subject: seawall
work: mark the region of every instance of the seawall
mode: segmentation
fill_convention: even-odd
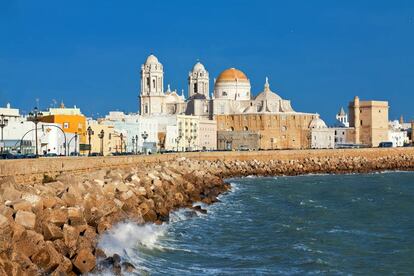
[[[289,160],[295,160],[300,161],[309,158],[344,158],[363,157],[369,160],[374,160],[381,157],[394,156],[399,155],[414,156],[414,147],[409,147],[405,148],[348,149],[328,150],[284,150],[241,152],[205,152],[183,153],[175,153],[159,155],[139,156],[94,157],[71,157],[10,160],[0,160],[0,180],[11,176],[18,182],[22,183],[29,182],[38,182],[42,180],[44,174],[52,176],[64,173],[83,173],[100,169],[121,168],[143,164],[155,164],[163,162],[170,162],[182,157],[202,161],[221,161],[225,162],[234,161],[245,161],[254,160],[266,162],[272,160],[280,161]]]
[[[185,207],[192,208],[194,202],[215,203],[218,195],[230,187],[224,182],[224,178],[251,175],[293,175],[311,173],[337,173],[366,172],[384,170],[414,170],[414,148],[392,149],[320,150],[245,152],[217,152],[115,157],[73,158],[56,158],[33,160],[14,160],[0,161],[0,275],[39,275],[43,274],[60,275],[74,275],[88,272],[97,269],[96,264],[101,259],[112,267],[114,275],[135,269],[115,256],[107,256],[97,246],[98,237],[113,225],[122,221],[132,221],[140,224],[149,222],[160,223],[167,222],[170,212],[175,209]],[[197,211],[204,211],[199,208],[193,208]]]

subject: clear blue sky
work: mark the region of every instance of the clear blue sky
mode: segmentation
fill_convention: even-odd
[[[398,118],[402,113],[406,119],[414,119],[414,1],[405,0],[391,1],[320,1],[316,0],[288,1],[167,1],[104,1],[80,0],[64,1],[48,0],[40,1],[0,0],[0,105],[9,102],[27,112],[37,104],[35,99],[39,97],[41,108],[49,107],[53,98],[68,105],[78,105],[86,115],[102,115],[111,110],[138,111],[138,102],[140,66],[151,52],[156,54],[165,67],[165,84],[171,83],[172,88],[187,90],[187,75],[198,58],[209,69],[211,80],[227,67],[236,67],[245,72],[251,80],[253,95],[262,90],[265,77],[269,77],[272,90],[291,101],[295,111],[319,112],[325,120],[330,122],[340,106],[345,106],[357,94],[362,99],[388,100],[391,106],[390,119]]]

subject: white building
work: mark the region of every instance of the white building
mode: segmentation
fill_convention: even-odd
[[[9,104],[4,108],[0,108],[0,115],[2,115],[8,119],[7,127],[6,125],[3,130],[4,150],[15,153],[19,152],[23,154],[31,153],[35,153],[36,143],[36,138],[35,124],[32,122],[27,120],[27,117],[21,116],[18,109],[11,108]],[[63,133],[60,129],[60,124],[46,123],[39,122],[37,125],[37,142],[39,155],[50,154],[65,155],[75,151],[75,144],[77,152],[79,152],[79,139],[75,139],[74,134]]]
[[[126,151],[129,152],[136,152],[134,151],[143,152],[144,142],[158,144],[158,120],[154,118],[150,117],[146,117],[135,114],[126,114],[116,111],[118,112],[110,112],[100,123],[113,126],[115,130],[119,135],[122,133],[123,141],[126,146]]]
[[[388,138],[388,141],[393,143],[393,147],[403,147],[404,145],[409,143],[408,131],[404,130],[404,126],[397,120],[395,120],[389,122]]]
[[[314,119],[313,119],[310,124],[311,134],[311,148],[316,149],[331,149],[335,147],[335,129],[331,128],[328,128],[323,120],[318,117]]]

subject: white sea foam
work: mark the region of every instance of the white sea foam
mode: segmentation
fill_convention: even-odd
[[[144,247],[150,249],[162,249],[158,242],[159,238],[164,235],[166,229],[166,225],[160,225],[150,224],[140,225],[130,222],[123,223],[120,223],[116,225],[102,236],[97,246],[103,249],[106,255],[110,255],[117,254],[121,256],[125,256],[128,250],[137,247]]]

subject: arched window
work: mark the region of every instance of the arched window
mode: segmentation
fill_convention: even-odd
[[[155,88],[156,84],[156,82],[154,78],[153,80],[153,88]]]
[[[244,128],[244,131],[248,131],[248,127],[246,125]]]
[[[227,96],[227,92],[225,91],[223,91],[222,94],[222,96]]]

